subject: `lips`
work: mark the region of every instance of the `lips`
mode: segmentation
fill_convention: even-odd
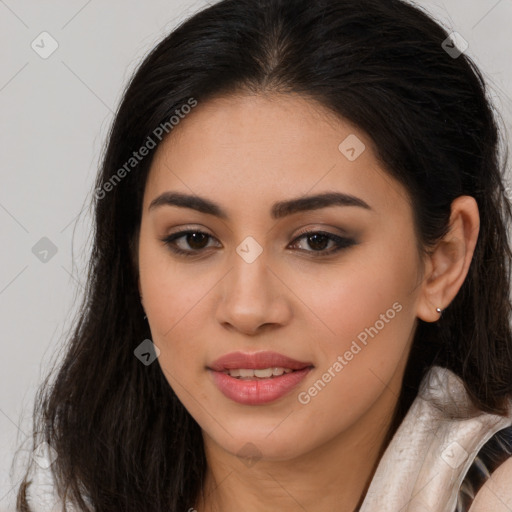
[[[209,365],[208,368],[215,371],[222,372],[226,370],[237,369],[262,369],[278,367],[287,368],[294,370],[301,370],[313,366],[311,362],[304,362],[296,360],[275,352],[266,351],[249,354],[239,352],[235,352],[227,354],[219,358]]]
[[[241,352],[233,352],[225,355],[213,362],[207,369],[213,382],[222,394],[229,399],[240,404],[249,405],[262,405],[273,402],[289,394],[308,374],[314,366],[309,362],[302,362],[274,352],[259,352],[251,354],[245,354]],[[283,369],[289,370],[281,375],[267,378],[249,377],[243,380],[239,378],[229,375],[229,370],[255,370],[272,369],[278,373]]]

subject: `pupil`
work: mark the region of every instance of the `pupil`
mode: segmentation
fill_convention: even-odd
[[[191,233],[187,235],[187,242],[192,248],[196,249],[200,249],[204,247],[204,243],[203,245],[201,245],[200,240],[202,237],[202,242],[207,241],[207,235],[200,233]],[[199,247],[193,244],[197,244],[198,240],[199,238]]]
[[[313,234],[315,235],[310,235],[307,237],[310,247],[314,249],[324,250],[326,247],[326,241],[328,244],[328,240],[327,236],[320,234]],[[325,243],[320,242],[318,245],[318,239],[319,239]],[[311,243],[312,239],[314,241]]]

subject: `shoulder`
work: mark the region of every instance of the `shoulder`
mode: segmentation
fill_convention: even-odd
[[[469,512],[510,512],[512,509],[512,457],[509,457],[506,461],[501,464],[490,476],[489,478],[477,493]]]

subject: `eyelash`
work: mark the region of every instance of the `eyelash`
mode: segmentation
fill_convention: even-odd
[[[294,244],[303,238],[314,235],[320,235],[325,237],[334,242],[337,246],[334,249],[317,251],[299,250],[302,252],[312,253],[312,257],[326,257],[357,244],[356,241],[352,239],[338,236],[328,232],[318,231],[306,231],[299,234],[292,242]],[[177,247],[173,242],[190,234],[202,234],[208,236],[206,237],[215,238],[213,236],[200,230],[185,230],[173,234],[161,240],[172,252],[181,256],[188,257],[194,256],[205,250],[203,249],[186,251]]]

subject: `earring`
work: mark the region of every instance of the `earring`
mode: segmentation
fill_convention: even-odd
[[[436,311],[437,313],[441,314],[442,313],[442,309],[438,307],[437,306]]]

